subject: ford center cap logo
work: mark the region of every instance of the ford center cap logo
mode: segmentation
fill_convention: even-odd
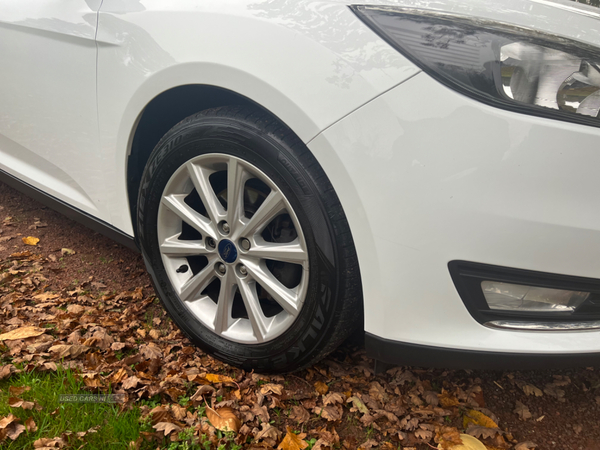
[[[218,248],[219,254],[222,260],[227,263],[233,263],[237,258],[237,250],[234,244],[230,240],[224,239],[219,243]]]

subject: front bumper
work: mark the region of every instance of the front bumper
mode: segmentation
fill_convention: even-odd
[[[581,277],[600,279],[600,176],[600,129],[500,110],[460,95],[421,72],[333,125],[310,142],[309,147],[325,169],[341,201],[350,224],[359,258],[364,295],[365,331],[373,337],[410,345],[479,353],[560,355],[585,354],[593,358],[600,349],[600,331],[556,332],[507,331],[485,327],[473,318],[458,295],[448,269],[448,262],[458,260]]]

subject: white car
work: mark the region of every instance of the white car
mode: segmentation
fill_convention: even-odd
[[[452,367],[527,367],[593,364],[600,358],[600,9],[555,0],[362,0],[358,5],[345,0],[0,0],[0,179],[129,246],[140,248],[157,292],[173,320],[203,350],[233,365],[261,371],[290,371],[305,367],[332,351],[348,335],[364,325],[367,352],[381,362]]]

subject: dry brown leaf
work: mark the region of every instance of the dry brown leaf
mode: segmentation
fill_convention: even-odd
[[[139,351],[141,355],[148,359],[163,358],[163,354],[161,349],[154,343],[150,342],[149,344],[141,345]]]
[[[38,430],[38,428],[35,422],[32,417],[30,417],[25,421],[25,425],[27,432],[34,432]]]
[[[16,367],[12,364],[8,364],[4,366],[0,366],[0,380],[1,380],[8,377],[13,373],[17,371]]]
[[[178,432],[182,430],[179,426],[173,423],[169,422],[160,422],[153,425],[153,428],[164,433],[164,436],[168,436],[170,433],[174,432]]]
[[[561,389],[554,384],[552,383],[546,385],[543,391],[546,394],[556,398],[559,399],[563,398],[565,394],[565,391]]]
[[[344,399],[340,393],[336,392],[332,392],[323,396],[323,404],[326,406],[330,404],[334,405],[336,404],[340,404],[344,403]]]
[[[262,430],[255,434],[255,439],[258,441],[264,439],[271,439],[275,441],[279,438],[280,434],[281,434],[279,430],[268,423],[262,423],[261,426]]]
[[[305,422],[309,420],[310,416],[310,414],[303,406],[299,405],[296,406],[293,406],[289,417],[291,421],[292,420],[300,424]]]
[[[59,297],[58,294],[47,292],[43,292],[45,293],[38,294],[33,296],[34,299],[41,303],[42,302],[46,302],[50,300],[55,299]]]
[[[466,430],[466,433],[472,436],[479,438],[479,437],[484,438],[491,438],[502,432],[497,428],[490,428],[483,426],[479,426],[470,424]]]
[[[31,387],[29,386],[10,386],[9,389],[9,394],[12,396],[18,396],[25,392],[30,391]]]
[[[420,428],[414,431],[416,437],[425,441],[429,441],[433,438],[434,434],[432,431],[426,430]]]
[[[446,408],[454,406],[458,406],[460,403],[458,399],[449,393],[444,389],[442,389],[442,393],[438,395],[439,401],[442,407]]]
[[[66,358],[75,358],[82,354],[90,349],[88,346],[75,344],[58,344],[60,345],[55,345],[49,348],[49,352],[54,354],[55,357],[59,359]]]
[[[463,418],[463,428],[467,428],[471,424],[484,427],[491,428],[498,428],[498,424],[493,420],[489,417],[479,411],[470,409],[465,412]]]
[[[295,434],[291,428],[287,426],[287,431],[285,436],[277,448],[279,450],[303,450],[310,445],[303,439],[306,437],[306,433]]]
[[[34,442],[34,448],[42,450],[59,448],[63,448],[66,446],[66,442],[62,438],[59,437],[55,438],[40,438]]]
[[[446,450],[446,449],[450,449],[454,446],[458,445],[462,445],[462,440],[460,436],[460,432],[454,427],[444,426],[436,430],[435,442],[439,444],[438,448]]]
[[[0,421],[0,434],[3,439],[7,437],[14,441],[16,440],[21,433],[25,431],[25,427],[19,423],[20,419],[12,414],[7,415],[9,416],[3,418]]]
[[[370,384],[369,391],[369,395],[376,400],[380,402],[385,403],[388,401],[389,397],[382,385],[379,382],[375,381]]]
[[[314,413],[323,418],[329,421],[336,421],[342,418],[343,411],[340,407],[332,406],[328,406],[322,407],[316,406],[313,410]]]
[[[347,403],[352,402],[354,408],[358,411],[364,414],[368,414],[369,412],[368,408],[366,406],[362,401],[362,400],[355,396],[351,396],[353,397],[348,398]]]
[[[123,390],[124,389],[133,389],[137,387],[141,380],[137,377],[137,376],[133,375],[129,377],[122,383]]]
[[[13,408],[21,408],[25,410],[28,410],[33,409],[34,405],[35,406],[34,402],[24,401],[24,400],[17,397],[9,397],[8,402],[9,406]]]
[[[5,340],[10,340],[25,339],[30,337],[34,337],[42,335],[46,331],[45,329],[33,326],[28,326],[24,327],[21,327],[6,333],[0,334],[0,341]]]
[[[328,390],[329,392],[329,387],[325,383],[321,381],[318,381],[314,383],[314,385],[315,389],[318,394],[323,395],[327,394]]]
[[[268,383],[263,385],[262,385],[260,389],[260,393],[264,395],[272,394],[281,395],[283,392],[283,386],[279,384]]]
[[[207,407],[206,412],[207,417],[211,424],[217,429],[223,431],[232,431],[236,433],[238,432],[241,426],[241,423],[237,416],[232,408],[228,407],[221,408],[217,410]]]
[[[205,376],[205,379],[211,383],[225,383],[229,382],[230,383],[234,383],[234,381],[231,377],[222,375],[214,374],[210,374],[210,373]]]
[[[529,409],[526,405],[519,401],[516,401],[516,406],[513,412],[517,413],[521,419],[525,420],[529,419],[533,416],[532,415]]]
[[[36,246],[40,240],[40,239],[36,237],[28,236],[29,237],[24,237],[23,236],[22,241],[25,245]]]
[[[430,405],[434,406],[438,406],[439,402],[438,394],[436,392],[430,391],[426,391],[422,394],[426,402]]]
[[[516,444],[514,450],[531,450],[536,448],[537,447],[538,447],[536,443],[529,441],[527,441]]]
[[[358,447],[358,450],[368,450],[374,447],[378,447],[379,446],[379,442],[373,439],[369,439]]]
[[[529,384],[524,384],[526,385],[523,385],[522,389],[526,395],[533,395],[537,397],[543,396],[543,392],[538,388],[533,385]]]

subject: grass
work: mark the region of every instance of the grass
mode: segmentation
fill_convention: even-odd
[[[63,432],[70,431],[74,433],[88,430],[99,425],[100,427],[96,433],[89,433],[79,441],[79,445],[84,444],[86,449],[126,449],[129,442],[134,441],[138,438],[140,429],[139,417],[140,413],[138,408],[120,413],[118,404],[104,403],[59,403],[59,394],[68,394],[89,393],[84,390],[84,385],[71,370],[59,368],[56,373],[22,373],[12,377],[7,381],[0,382],[0,418],[11,413],[20,418],[23,424],[28,417],[33,417],[38,428],[36,432],[29,433],[25,431],[14,442],[8,439],[2,443],[2,448],[8,450],[33,448],[33,442],[42,437],[47,438],[60,437]],[[27,386],[31,389],[18,396],[28,401],[37,402],[43,409],[39,411],[35,409],[25,410],[8,406],[9,386]],[[71,439],[78,441],[73,435]]]

